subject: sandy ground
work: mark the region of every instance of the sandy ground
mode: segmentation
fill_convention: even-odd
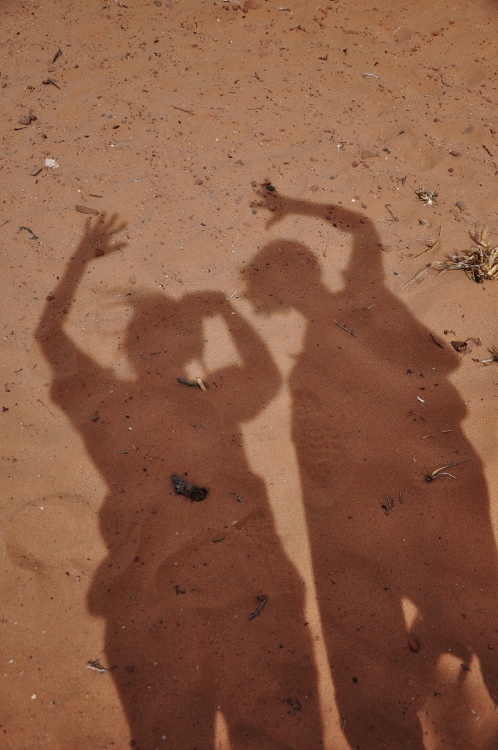
[[[460,271],[417,273],[449,253],[471,249],[475,224],[497,230],[496,2],[329,2],[281,1],[95,0],[2,0],[0,15],[2,298],[1,608],[1,748],[229,750],[275,748],[346,750],[496,748],[498,743],[498,622],[496,390],[498,366],[489,352],[496,339],[496,281],[477,284]],[[173,474],[209,491],[202,502],[174,492]],[[420,188],[439,195],[427,206],[415,191]],[[178,377],[204,384],[207,390],[177,382]]]

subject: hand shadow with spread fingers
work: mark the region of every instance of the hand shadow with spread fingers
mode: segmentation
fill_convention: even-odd
[[[279,391],[280,376],[264,342],[219,292],[188,294],[178,301],[158,294],[130,296],[133,312],[126,334],[126,352],[135,372],[135,380],[121,381],[78,348],[63,329],[61,311],[75,296],[89,259],[122,247],[110,241],[119,228],[115,217],[98,224],[90,224],[38,326],[38,339],[54,371],[52,396],[82,437],[91,458],[109,488],[100,513],[101,531],[109,553],[96,572],[89,596],[90,610],[106,619],[105,652],[129,722],[133,748],[144,750],[165,746],[181,750],[212,750],[216,710],[223,711],[233,749],[320,747],[322,735],[312,649],[304,619],[304,586],[278,538],[263,481],[251,472],[242,444],[241,423],[254,418]],[[177,377],[189,378],[185,365],[204,356],[203,320],[220,315],[230,332],[242,362],[203,376],[206,391],[177,382]],[[172,473],[207,489],[207,497],[198,503],[174,492]]]
[[[459,361],[449,346],[438,347],[427,330],[385,285],[379,237],[371,221],[358,212],[272,195],[275,212],[270,224],[292,214],[327,220],[332,240],[340,231],[352,235],[353,245],[341,292],[333,293],[323,284],[319,258],[301,243],[278,239],[263,247],[246,271],[247,296],[261,315],[295,308],[305,317],[305,344],[289,379],[292,399],[292,434],[296,447],[323,629],[344,732],[352,748],[366,750],[425,748],[419,713],[429,705],[444,735],[457,746],[474,732],[475,723],[467,702],[466,684],[472,664],[479,662],[485,684],[494,703],[498,698],[498,667],[490,645],[496,638],[498,618],[497,557],[482,462],[461,428],[467,409],[449,378]],[[453,713],[436,685],[442,682],[437,666],[449,653],[460,676],[452,694],[466,710]],[[497,737],[492,729],[473,746],[482,750],[496,747]],[[440,466],[462,462],[428,481],[427,476]]]

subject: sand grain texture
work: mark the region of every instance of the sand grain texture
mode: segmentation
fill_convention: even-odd
[[[367,4],[361,0],[328,4],[159,0],[71,3],[3,0],[0,10],[0,80],[3,114],[1,172],[2,386],[0,659],[2,667],[0,746],[14,750],[45,748],[304,749],[492,750],[498,743],[498,621],[496,392],[498,363],[480,363],[496,345],[496,281],[477,284],[460,271],[418,273],[434,262],[472,247],[469,230],[486,225],[498,240],[497,175],[496,2]],[[172,473],[209,491],[200,503],[174,493]],[[437,192],[436,202],[426,206],[415,191]],[[467,350],[455,351],[451,341],[468,342]],[[205,391],[177,379],[205,383]]]

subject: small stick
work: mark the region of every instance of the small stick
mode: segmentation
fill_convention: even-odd
[[[58,57],[62,55],[62,52],[60,48],[59,47],[55,54],[52,60],[52,64],[54,64],[58,58]]]
[[[254,612],[249,615],[248,620],[249,621],[250,621],[259,615],[261,611],[267,602],[268,600],[268,596],[264,596],[259,605]]]
[[[490,157],[493,157],[493,155],[490,151],[485,144],[482,144],[482,146],[486,152],[487,152]]]
[[[60,90],[60,86],[59,86],[50,78],[49,78],[41,82],[46,85],[50,84],[53,85]]]
[[[440,348],[444,348],[442,343],[437,340],[434,335],[430,332],[429,333],[429,334],[434,343]]]
[[[450,476],[455,479],[457,478],[452,475],[443,471],[446,469],[455,466],[463,464],[470,461],[470,459],[466,460],[452,463],[441,467],[433,471],[431,474],[427,474],[425,478],[427,482],[431,482],[435,480],[442,473]]]
[[[78,204],[75,205],[75,210],[80,213],[82,213],[88,215],[99,215],[100,212],[96,209],[92,207],[84,205]]]
[[[196,381],[189,380],[181,377],[177,377],[177,382],[187,385],[191,387],[200,387],[198,382],[195,380]]]
[[[392,217],[392,221],[398,222],[399,220],[394,214],[391,209],[390,206],[390,204],[385,204],[385,207],[389,213]]]
[[[362,74],[364,78],[365,77],[368,76],[373,77],[377,79],[381,78],[377,75],[370,72],[366,72]]]
[[[179,111],[181,111],[187,113],[191,115],[195,115],[195,113],[189,110],[187,110],[183,108],[175,106],[173,106],[173,108]]]
[[[356,334],[353,329],[349,329],[334,319],[334,323],[340,327],[342,329],[354,337],[356,337]]]
[[[207,390],[205,385],[200,377],[196,377],[196,382],[198,386],[202,391],[206,391]]]
[[[56,416],[44,402],[39,398],[37,400],[51,415],[55,417]]]
[[[386,515],[390,515],[388,514],[393,510],[394,506],[394,501],[392,497],[387,494],[385,495],[386,503],[381,506],[384,510]]]

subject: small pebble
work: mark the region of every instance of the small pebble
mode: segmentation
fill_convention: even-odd
[[[36,165],[29,170],[29,175],[32,176],[37,176],[42,170],[42,166]]]
[[[415,653],[416,653],[419,651],[419,647],[418,643],[414,640],[409,640],[408,643],[408,645],[411,651]]]
[[[375,152],[369,149],[364,149],[361,153],[361,159],[375,158],[378,155]]]
[[[423,218],[419,220],[419,224],[423,226],[428,227],[429,225],[429,223],[427,219]]]
[[[55,296],[51,294],[50,294],[46,296],[46,301],[53,301],[55,298]]]
[[[456,150],[450,150],[449,154],[455,157],[459,157],[461,154],[461,152]]]
[[[455,205],[463,212],[464,211],[467,209],[467,205],[465,201],[463,200],[458,200]]]
[[[463,132],[466,134],[470,134],[474,130],[474,126],[473,125],[469,125]]]
[[[19,118],[18,123],[22,125],[29,125],[31,122],[31,117],[30,115],[26,115]]]
[[[317,187],[319,186],[315,184],[311,186],[311,191],[313,192],[317,192],[319,188]]]
[[[201,185],[203,184],[203,180],[199,178],[195,180],[194,184],[197,185]]]
[[[269,204],[268,207],[269,210],[273,212],[274,210],[275,212],[276,206],[275,204],[274,204]]]
[[[129,278],[129,282],[132,284],[135,284],[137,282],[137,278],[136,274],[131,274]]]

